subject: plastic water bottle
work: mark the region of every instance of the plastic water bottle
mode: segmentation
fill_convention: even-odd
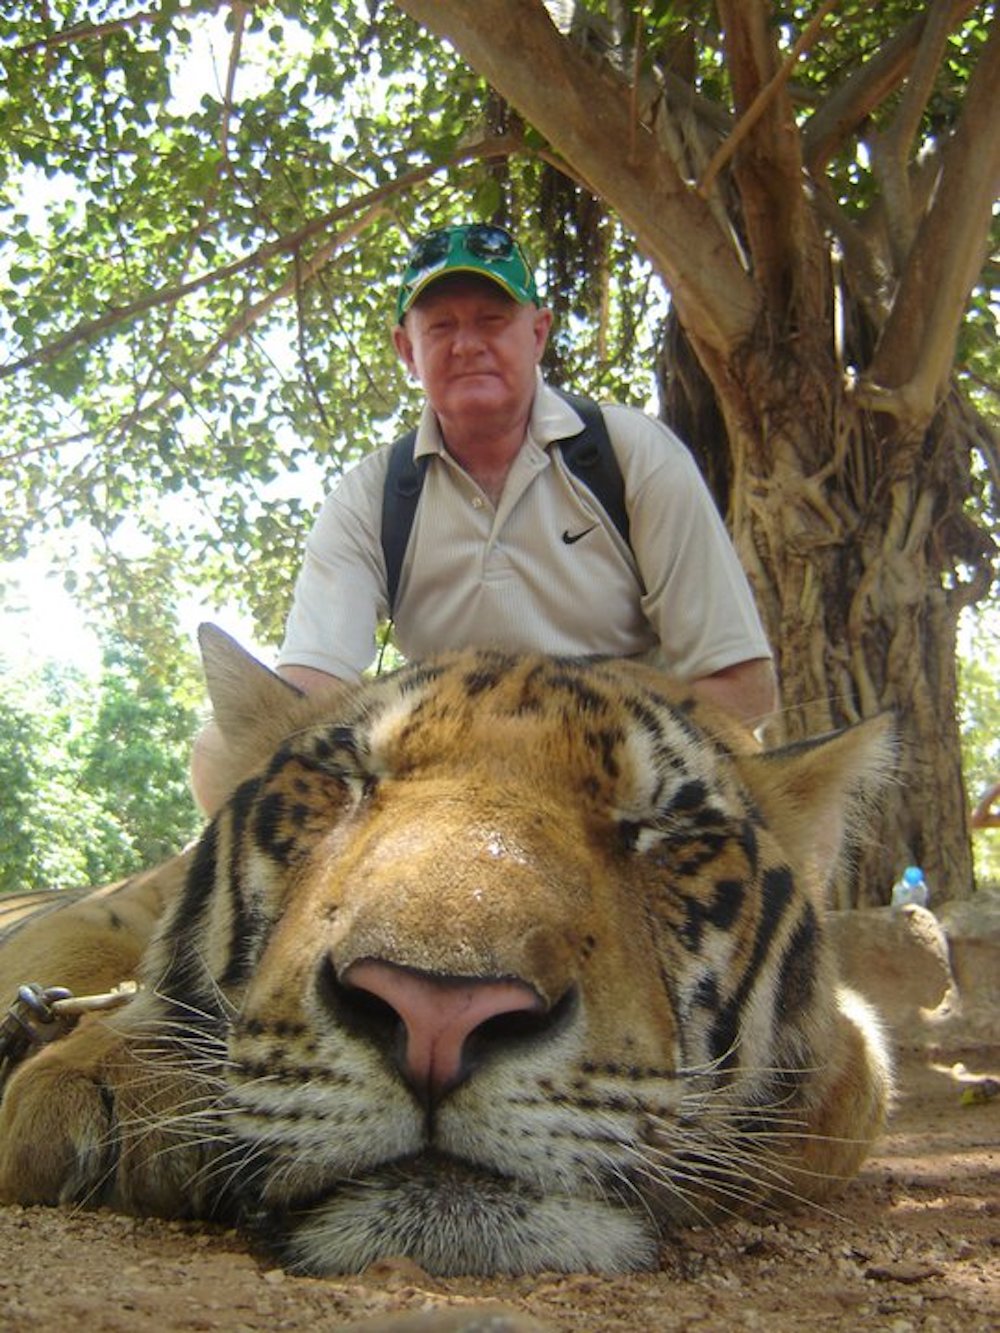
[[[891,902],[893,908],[898,909],[911,904],[927,908],[929,899],[929,890],[922,869],[918,866],[906,866],[898,881],[893,886]]]

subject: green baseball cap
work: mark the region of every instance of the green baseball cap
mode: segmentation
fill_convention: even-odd
[[[417,241],[409,253],[397,300],[397,321],[401,323],[406,313],[420,294],[433,282],[444,276],[463,272],[482,276],[494,282],[518,303],[537,302],[538,295],[531,267],[526,256],[513,235],[504,228],[493,224],[472,223],[455,225],[432,231]]]

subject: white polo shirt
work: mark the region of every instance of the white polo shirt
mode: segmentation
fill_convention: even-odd
[[[445,450],[435,417],[426,405],[418,429],[414,454],[430,456],[397,591],[395,625],[397,645],[409,659],[470,645],[566,654],[635,655],[659,648],[663,666],[681,679],[693,679],[746,660],[771,656],[744,572],[709,492],[687,448],[665,426],[635,409],[611,405],[602,410],[623,479],[631,529],[631,550],[588,488],[569,471],[551,442],[579,433],[583,423],[573,408],[540,381],[524,444],[512,465],[497,507]],[[308,541],[278,664],[313,667],[348,680],[357,677],[373,660],[375,625],[388,614],[385,567],[380,536],[382,500],[390,446],[368,455],[344,476],[325,502]]]

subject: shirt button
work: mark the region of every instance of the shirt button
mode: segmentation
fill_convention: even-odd
[[[473,508],[478,510],[483,508],[485,503],[484,499],[480,496],[476,495],[472,499],[471,503]]]

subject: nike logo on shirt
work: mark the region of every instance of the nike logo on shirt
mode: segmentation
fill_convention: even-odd
[[[562,536],[562,540],[565,544],[570,545],[575,543],[592,531],[599,525],[594,524],[589,527],[575,534],[570,534],[568,529],[563,531]]]

